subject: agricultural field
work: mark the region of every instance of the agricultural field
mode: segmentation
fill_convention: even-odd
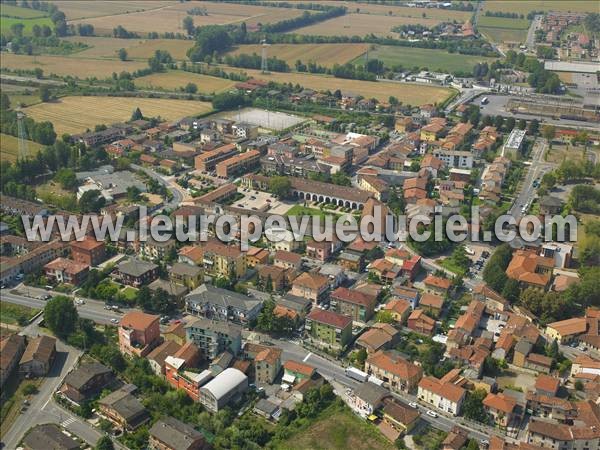
[[[403,104],[419,105],[429,103],[438,103],[444,101],[451,93],[451,89],[442,87],[390,82],[374,82],[336,78],[333,77],[300,73],[281,73],[273,72],[269,74],[264,74],[258,70],[232,68],[227,69],[233,71],[244,72],[257,79],[270,80],[280,83],[297,83],[304,87],[321,91],[328,90],[332,91],[339,89],[343,92],[349,92],[362,95],[367,98],[375,98],[381,101],[388,101],[389,96],[396,96]]]
[[[274,448],[278,450],[297,449],[334,449],[351,448],[355,450],[372,450],[395,449],[394,445],[385,439],[381,433],[373,426],[360,419],[347,409],[336,411],[332,406],[322,413],[320,419],[313,423],[309,427],[294,434],[286,441]]]
[[[51,27],[53,26],[52,22],[49,17],[23,18],[15,18],[11,17],[1,16],[0,19],[0,33],[5,34],[9,34],[12,32],[10,30],[12,25],[17,23],[21,23],[24,25],[23,34],[26,35],[31,35],[33,26],[36,25],[42,26],[47,25]],[[25,8],[17,8],[20,9],[27,9]]]
[[[478,26],[485,28],[500,28],[504,29],[527,30],[529,27],[529,21],[525,19],[504,18],[500,17],[480,16],[478,19]]]
[[[344,64],[358,57],[368,51],[370,44],[357,44],[273,44],[268,47],[268,57],[276,57],[285,61],[293,68],[296,60],[301,60],[303,63],[314,62],[322,66],[331,67],[335,64]],[[262,45],[241,45],[228,53],[233,55],[244,54],[261,54]]]
[[[23,86],[12,84],[2,83],[0,86],[0,92],[5,93],[9,96],[10,103],[13,107],[16,106],[23,105],[28,106],[32,104],[38,103],[40,100],[39,95],[39,91],[34,87]]]
[[[337,1],[327,0],[319,3],[323,3],[338,6],[346,6],[349,12],[353,13],[357,12],[363,14],[386,15],[405,17],[422,18],[424,12],[427,18],[439,19],[443,21],[455,21],[463,22],[471,18],[472,13],[467,11],[460,11],[432,8],[423,8],[409,7],[390,5],[380,5],[376,4],[344,1]]]
[[[167,72],[151,74],[134,80],[137,87],[148,89],[155,89],[176,90],[185,86],[190,82],[196,84],[198,88],[198,92],[208,94],[215,92],[216,93],[224,91],[234,86],[235,82],[227,79],[181,71],[171,71]]]
[[[13,136],[5,134],[0,134],[0,160],[4,161],[8,161],[15,162],[19,154],[18,145],[18,139]],[[32,141],[27,141],[28,155],[34,155],[44,147],[42,145]]]
[[[426,67],[430,70],[440,70],[445,72],[464,71],[469,71],[476,63],[483,62],[492,63],[496,58],[490,58],[479,56],[462,55],[449,53],[443,50],[402,47],[398,46],[378,46],[376,49],[369,52],[369,57],[382,60],[387,67],[391,67],[399,65],[405,68],[419,67],[420,68]]]
[[[559,11],[582,12],[598,12],[598,4],[597,0],[529,0],[525,1],[521,0],[486,0],[483,5],[483,12],[488,11],[496,11],[516,13],[526,15],[532,11]]]
[[[105,16],[110,16],[143,11],[173,5],[173,1],[155,0],[132,0],[110,1],[96,0],[92,1],[86,0],[58,0],[53,2],[66,16],[68,20]]]
[[[38,56],[18,55],[3,53],[0,59],[0,66],[3,68],[32,70],[38,67],[43,70],[44,75],[48,75],[55,74],[61,76],[71,76],[81,78],[95,77],[103,79],[111,76],[113,72],[117,72],[126,71],[130,72],[147,67],[147,62],[137,61],[128,61],[124,62],[116,60],[88,59],[77,58],[61,56]]]
[[[73,134],[83,132],[87,129],[93,129],[96,124],[109,124],[129,120],[134,109],[138,107],[146,117],[160,117],[166,120],[173,120],[192,115],[203,114],[212,111],[212,105],[206,102],[168,99],[161,99],[118,97],[94,97],[73,96],[62,98],[54,102],[35,105],[24,110],[27,115],[38,121],[51,121],[58,135],[65,133]]]
[[[9,5],[3,3],[1,8],[0,15],[8,17],[18,18],[25,19],[30,19],[43,17],[47,16],[45,12],[32,9]]]
[[[128,59],[135,60],[139,59],[144,61],[153,56],[156,50],[167,50],[175,60],[183,60],[187,58],[186,54],[187,50],[193,46],[194,42],[190,40],[158,39],[154,40],[138,39],[122,39],[107,37],[92,37],[70,36],[65,39],[74,42],[81,42],[91,47],[77,53],[69,55],[76,58],[100,58],[113,59],[117,58],[118,49],[125,48],[128,54]]]
[[[114,27],[121,25],[128,30],[143,34],[154,31],[159,33],[170,32],[183,32],[182,21],[188,10],[195,6],[205,7],[207,11],[207,16],[192,16],[196,26],[239,23],[246,22],[249,27],[253,27],[260,23],[270,23],[292,18],[301,15],[302,11],[298,9],[266,7],[261,6],[208,2],[197,3],[185,2],[177,2],[170,5],[145,11],[75,20],[68,22],[73,24],[82,23],[91,23],[95,28],[97,33],[101,33],[106,35],[111,34]]]
[[[520,29],[497,28],[493,28],[479,27],[478,30],[486,39],[492,42],[498,43],[509,42],[524,42],[527,37],[527,29]]]
[[[341,36],[363,36],[371,34],[381,37],[397,37],[397,33],[392,32],[391,29],[396,26],[411,24],[420,24],[428,27],[432,27],[440,23],[443,20],[439,19],[416,17],[397,17],[377,15],[372,15],[351,13],[322,22],[291,31],[291,33],[306,35]]]

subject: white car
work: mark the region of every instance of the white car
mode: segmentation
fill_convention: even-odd
[[[429,410],[425,413],[431,417],[436,418],[438,417],[438,414],[435,412],[431,410]]]
[[[415,409],[418,407],[417,403],[413,402],[411,402],[410,401],[409,406]]]
[[[111,323],[115,324],[119,323],[119,320],[115,318],[113,318],[109,321],[111,321]]]

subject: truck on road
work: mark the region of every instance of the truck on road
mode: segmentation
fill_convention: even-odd
[[[368,374],[354,367],[349,367],[347,368],[346,368],[345,372],[347,376],[358,381],[363,382],[367,381],[367,380],[369,376]]]

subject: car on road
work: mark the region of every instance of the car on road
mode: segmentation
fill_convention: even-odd
[[[112,309],[111,305],[108,305],[108,304],[104,306],[105,311],[106,310],[110,310]]]
[[[438,416],[439,415],[435,412],[431,410],[427,410],[426,414],[430,416],[430,417],[437,418]]]
[[[410,402],[408,405],[412,408],[416,409],[418,407],[417,403],[413,402]]]
[[[486,448],[489,446],[489,441],[485,439],[482,439],[480,442],[481,445]]]
[[[119,320],[115,318],[114,318],[110,319],[110,321],[111,323],[115,324],[119,323]]]

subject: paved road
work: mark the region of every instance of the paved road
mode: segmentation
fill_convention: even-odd
[[[135,170],[139,170],[145,172],[149,176],[165,186],[173,195],[171,200],[165,204],[165,208],[170,209],[176,209],[183,200],[183,194],[177,189],[172,186],[163,176],[148,168],[134,164],[130,164],[131,168]]]
[[[17,304],[34,308],[42,309],[45,307],[46,301],[36,298],[40,295],[44,294],[59,295],[58,293],[30,287],[20,286],[16,289],[20,292],[16,293],[15,290],[2,289],[2,300]],[[79,315],[83,318],[89,319],[101,324],[107,324],[111,323],[111,319],[115,319],[120,320],[121,314],[104,309],[105,303],[97,300],[85,299],[85,304],[77,306]]]
[[[543,15],[536,15],[532,21],[528,31],[528,34],[526,39],[525,44],[530,52],[535,52],[535,32],[540,26],[542,21]]]
[[[15,449],[26,431],[35,425],[47,423],[57,423],[70,432],[83,439],[93,446],[103,434],[81,418],[63,408],[54,402],[52,395],[59,387],[67,373],[71,371],[81,355],[81,351],[60,341],[57,341],[57,354],[51,370],[40,386],[38,393],[32,397],[30,406],[19,415],[9,430],[2,429],[2,441],[7,449]],[[22,330],[22,334],[33,336],[44,334],[44,330],[39,328],[41,316]],[[6,298],[4,291],[1,296],[3,300],[13,301],[13,297]],[[116,442],[115,447],[119,449],[125,448]]]

